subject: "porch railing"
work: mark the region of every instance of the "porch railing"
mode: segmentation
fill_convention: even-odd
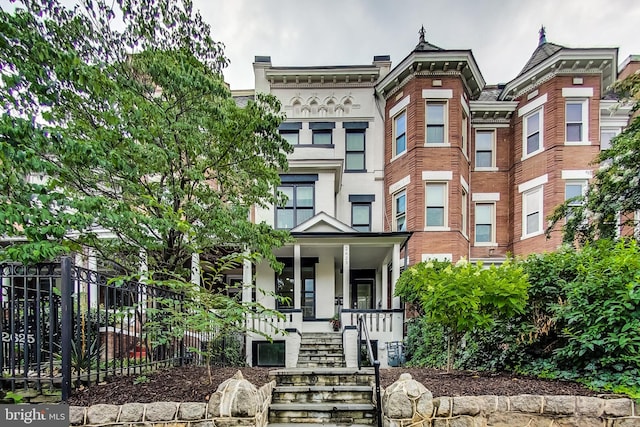
[[[341,312],[341,321],[344,326],[358,326],[358,323],[362,317],[363,324],[367,329],[369,333],[377,335],[382,334],[391,334],[396,333],[402,335],[403,329],[404,311],[401,309],[381,309],[377,310],[349,309],[343,309]]]
[[[274,315],[270,316],[266,316],[263,314],[257,315],[249,315],[247,318],[247,330],[263,335],[270,336],[281,334],[288,329],[293,329],[302,330],[302,309],[289,309],[287,310],[280,310],[281,316]]]

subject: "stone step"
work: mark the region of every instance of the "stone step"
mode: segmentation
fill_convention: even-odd
[[[313,339],[309,339],[301,338],[301,346],[310,346],[325,345],[338,346],[342,347],[343,344],[342,339],[321,338]]]
[[[302,368],[341,368],[346,366],[347,365],[343,362],[298,362],[297,367]]]
[[[274,370],[269,372],[270,378],[275,380],[277,386],[291,385],[298,386],[334,386],[357,385],[366,385],[370,386],[374,384],[374,373],[373,368],[366,368],[358,370],[357,368],[333,367],[302,367],[298,368]]]
[[[338,352],[342,353],[343,349],[342,345],[319,344],[316,344],[312,345],[301,345],[300,347],[300,351],[315,351],[313,352],[325,351]]]
[[[328,423],[343,424],[361,424],[370,425],[374,423],[375,419],[375,409],[373,404],[369,403],[337,403],[306,403],[302,404],[288,403],[271,403],[269,411],[269,423],[315,423],[324,424]]]
[[[346,402],[353,403],[371,403],[373,400],[373,388],[370,386],[281,386],[274,389],[273,394],[272,403],[312,403],[331,402],[342,403]]]
[[[302,359],[311,361],[312,360],[323,360],[327,361],[338,360],[338,361],[343,360],[343,353],[328,353],[324,352],[322,353],[311,353],[299,354],[298,358],[299,362]]]

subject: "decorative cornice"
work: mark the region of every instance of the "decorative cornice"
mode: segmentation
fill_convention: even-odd
[[[375,82],[373,83],[369,82],[357,83],[347,83],[343,82],[333,83],[334,82],[326,83],[315,82],[309,83],[299,83],[292,82],[288,83],[270,83],[270,88],[287,89],[294,89],[298,88],[303,89],[312,88],[321,89],[342,88],[340,89],[349,88],[370,88],[375,86]]]

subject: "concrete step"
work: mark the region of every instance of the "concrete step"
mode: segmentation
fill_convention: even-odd
[[[269,411],[269,423],[315,423],[324,424],[328,423],[343,424],[361,424],[370,425],[374,423],[375,419],[375,409],[373,404],[369,403],[334,403],[305,403],[301,404],[291,403],[271,403]]]
[[[298,362],[297,367],[302,368],[342,368],[346,366],[346,363],[342,362]]]
[[[373,388],[370,386],[279,386],[274,389],[273,394],[272,403],[327,403],[331,402],[342,403],[371,403],[373,400]]]
[[[334,367],[302,367],[298,368],[273,370],[269,372],[270,378],[275,380],[277,386],[348,386],[354,385],[371,386],[375,383],[373,368],[364,368],[360,370],[356,368]]]
[[[323,345],[338,346],[342,347],[343,344],[342,339],[322,338],[308,339],[303,337],[301,340],[301,346],[310,346]]]
[[[335,361],[335,360],[339,361],[343,360],[343,353],[330,353],[324,352],[322,353],[311,353],[299,354],[298,358],[299,362],[301,359],[311,361],[316,361],[320,360],[329,361]]]
[[[315,344],[311,345],[300,345],[300,351],[305,352],[323,352],[321,351],[330,352],[338,352],[342,353],[343,349],[343,345],[321,344]]]

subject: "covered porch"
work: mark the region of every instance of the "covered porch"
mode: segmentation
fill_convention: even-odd
[[[284,266],[282,272],[276,273],[266,262],[255,266],[255,287],[266,291],[257,293],[255,299],[267,307],[276,309],[285,315],[283,319],[251,319],[250,328],[270,336],[275,340],[285,340],[286,366],[295,366],[296,351],[294,342],[306,333],[329,333],[335,330],[331,319],[340,321],[338,331],[344,332],[355,329],[359,315],[364,315],[371,339],[377,342],[382,351],[386,343],[403,341],[403,311],[398,297],[394,297],[395,284],[405,263],[401,253],[411,233],[358,232],[333,230],[291,232],[294,242],[275,251],[275,255]],[[266,339],[256,334],[249,334],[247,348],[249,354],[255,347],[254,342]],[[248,363],[261,364],[253,356],[248,354]],[[285,335],[279,335],[276,331],[286,331]]]

